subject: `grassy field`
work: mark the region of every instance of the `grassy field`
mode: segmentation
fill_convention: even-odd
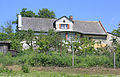
[[[29,73],[23,73],[23,71],[22,71],[20,66],[16,65],[12,66],[7,66],[7,68],[13,70],[10,72],[4,72],[0,73],[0,77],[120,77],[120,69],[104,68],[100,67],[102,68],[99,67],[98,69],[98,67],[88,68],[79,68],[63,67],[32,67],[28,68],[30,69]]]

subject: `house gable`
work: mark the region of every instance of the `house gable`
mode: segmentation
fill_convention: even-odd
[[[73,31],[73,22],[70,20],[68,20],[70,19],[65,16],[64,16],[60,18],[55,21],[56,31]]]

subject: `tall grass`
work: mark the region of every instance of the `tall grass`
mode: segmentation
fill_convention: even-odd
[[[7,55],[0,54],[0,63],[4,65],[10,65],[19,64],[23,64],[27,63],[28,65],[35,66],[51,66],[66,67],[71,67],[72,65],[72,55],[70,54],[65,54],[67,53],[62,54],[55,52],[49,52],[48,54],[42,53],[37,53],[33,51],[28,51],[30,50],[26,51],[25,51],[19,54],[17,55],[19,56],[13,57],[12,58],[10,53],[5,54]],[[113,66],[113,62],[111,58],[108,56],[104,55],[98,56],[100,55],[88,55],[84,56],[75,56],[75,67],[94,67],[98,66],[102,67],[100,66],[105,67],[111,67]]]

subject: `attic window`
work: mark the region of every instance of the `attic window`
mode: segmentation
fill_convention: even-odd
[[[65,23],[65,20],[62,21]]]
[[[69,29],[69,24],[59,24],[61,25],[60,28],[61,29]]]

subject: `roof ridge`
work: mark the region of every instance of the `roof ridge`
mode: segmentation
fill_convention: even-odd
[[[104,31],[106,34],[107,32],[101,22],[100,20],[99,23]]]
[[[41,19],[51,19],[55,20],[55,18],[45,18],[33,17],[21,17],[24,18],[30,18]]]
[[[100,22],[98,21],[86,21],[76,20],[72,20],[75,21],[86,22]]]

